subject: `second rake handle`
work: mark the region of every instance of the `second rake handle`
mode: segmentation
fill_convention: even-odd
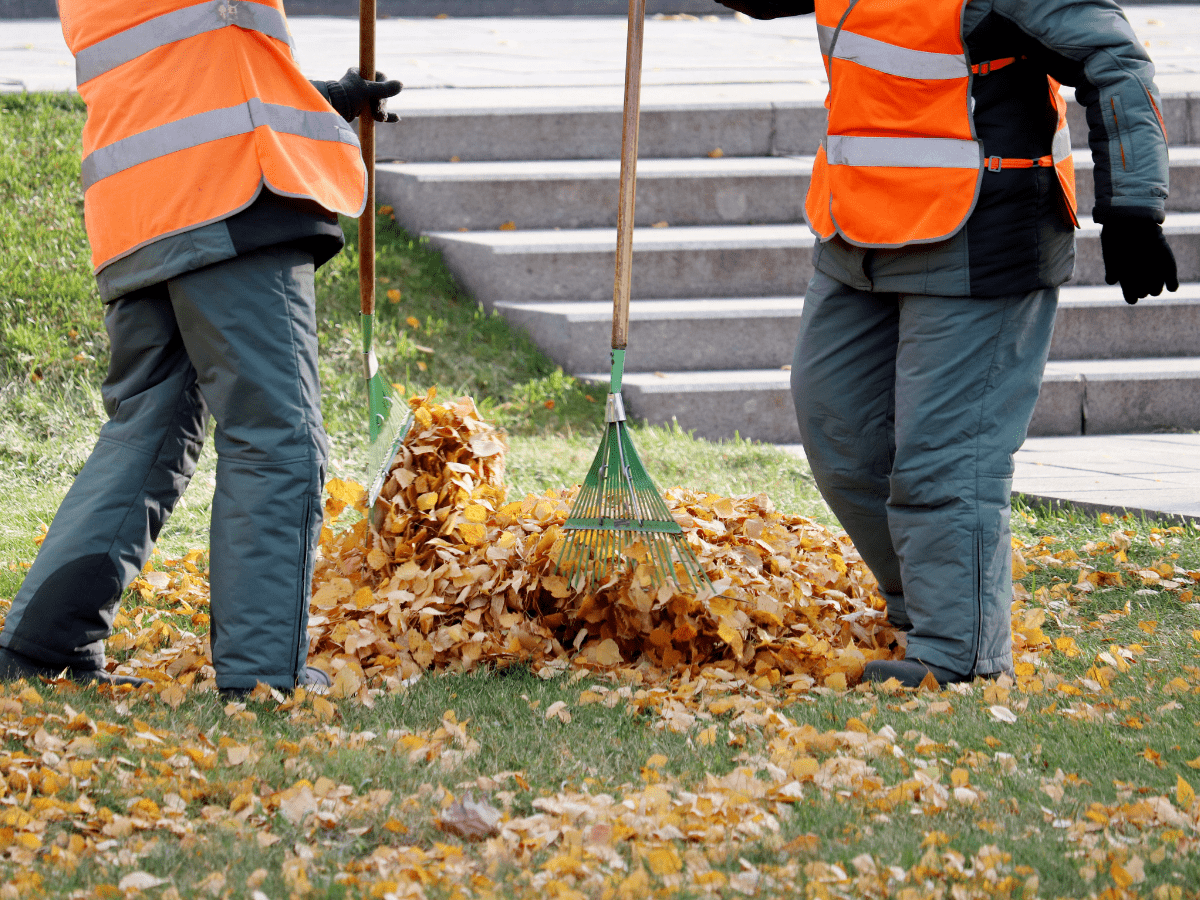
[[[635,206],[643,40],[646,0],[630,0],[628,29],[619,195],[616,260],[613,297],[613,320],[612,349],[623,349],[627,347],[632,268],[632,248]]]
[[[359,115],[359,134],[364,164],[366,169],[367,191],[366,203],[363,214],[359,217],[359,254],[360,300],[361,312],[365,317],[375,313],[375,132],[372,112],[369,107]],[[360,63],[359,68],[362,78],[373,82],[375,78],[376,10],[376,0],[360,0]]]

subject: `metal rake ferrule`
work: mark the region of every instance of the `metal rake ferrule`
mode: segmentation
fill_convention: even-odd
[[[605,420],[606,424],[626,421],[626,415],[623,403],[622,395],[619,393],[609,393],[607,397],[605,413]]]

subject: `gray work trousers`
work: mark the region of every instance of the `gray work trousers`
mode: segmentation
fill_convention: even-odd
[[[328,451],[320,413],[312,255],[279,245],[185,274],[112,302],[105,313],[113,354],[102,392],[108,416],[91,455],[66,496],[7,616],[0,645],[49,665],[93,669],[104,665],[104,646],[123,591],[143,567],[164,524],[195,471],[211,411],[218,459],[210,534],[211,643],[218,688],[250,688],[260,681],[285,690],[294,687],[307,658],[307,623],[314,555],[322,518],[320,503]]]
[[[860,291],[817,271],[806,295],[792,373],[792,390],[804,448],[819,489],[878,581],[892,625],[908,629],[907,656],[965,675],[987,675],[1012,669],[1010,496],[1015,454],[1025,439],[1047,359],[1057,305],[1057,288],[998,298],[947,297]]]

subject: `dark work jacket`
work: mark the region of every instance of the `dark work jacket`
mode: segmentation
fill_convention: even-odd
[[[991,73],[972,77],[973,124],[987,156],[1034,158],[1049,154],[1057,119],[1047,100],[1047,75],[1074,89],[1077,101],[1086,108],[1095,173],[1096,201],[1091,213],[1097,223],[1121,217],[1144,217],[1163,222],[1168,185],[1166,141],[1152,63],[1115,0],[969,0],[964,12],[964,42],[970,64],[1011,57],[1027,58]],[[1061,206],[1061,194],[1052,168],[985,171],[976,207],[961,230],[946,241],[891,249],[853,248],[838,236],[814,248],[814,266],[827,274],[859,289],[953,296],[1000,296],[1058,286],[1073,274],[1075,234]],[[813,12],[813,0],[719,0],[722,4],[760,19]]]

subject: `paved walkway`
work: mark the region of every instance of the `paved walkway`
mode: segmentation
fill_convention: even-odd
[[[397,109],[484,109],[516,102],[547,108],[620,105],[623,77],[625,24],[621,17],[567,18],[389,19],[378,22],[378,67],[407,85]],[[819,100],[826,92],[812,16],[763,22],[715,16],[699,18],[650,19],[646,30],[643,102],[648,108],[709,101],[714,103]],[[1018,493],[1093,509],[1124,509],[1200,520],[1200,435],[1133,435],[1030,439],[1020,453],[1014,487]],[[1200,5],[1147,5],[1127,8],[1128,18],[1156,61],[1158,85],[1165,93],[1200,92]],[[71,90],[75,87],[74,68],[56,20],[0,21],[0,90]],[[291,22],[301,66],[309,77],[334,79],[355,63],[358,25],[350,18],[294,17]]]
[[[1111,435],[1028,438],[1018,455],[1013,490],[1030,500],[1054,505],[1067,504],[1088,511],[1130,512],[1151,517],[1183,518],[1200,521],[1200,434],[1151,434],[1147,435]],[[805,456],[801,445],[785,445],[781,448],[801,457]]]
[[[383,19],[377,25],[378,67],[406,84],[405,104],[480,102],[497,91],[540,89],[544,102],[572,102],[580,96],[619,100],[623,78],[625,25],[623,17],[499,18],[467,19]],[[646,28],[644,70],[647,100],[701,92],[713,96],[769,93],[784,100],[824,98],[824,75],[818,55],[814,19],[808,16],[759,22],[740,17],[650,18]],[[56,20],[18,20],[0,22],[0,85],[37,91],[73,89],[74,68]],[[1160,89],[1166,92],[1196,90],[1200,73],[1200,6],[1161,5],[1130,7],[1126,14],[1155,59]],[[352,18],[296,17],[290,19],[301,67],[312,78],[337,78],[356,60],[358,24]],[[447,94],[474,95],[454,102]]]

